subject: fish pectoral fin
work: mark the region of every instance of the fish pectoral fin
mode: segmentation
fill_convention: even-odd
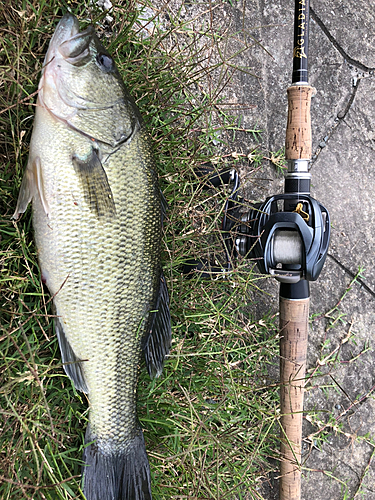
[[[39,157],[36,157],[33,161],[28,163],[21,185],[16,208],[13,219],[18,219],[19,215],[25,212],[30,201],[37,195],[39,195],[40,200],[47,217],[49,213],[49,209],[45,194],[42,171],[41,161]]]
[[[159,291],[155,310],[151,312],[150,323],[150,327],[143,341],[143,349],[145,357],[147,369],[151,377],[157,377],[161,375],[163,368],[164,361],[169,352],[171,344],[171,321],[169,307],[169,296],[165,278],[161,271]]]
[[[85,159],[80,159],[77,155],[72,156],[72,160],[75,171],[79,177],[84,194],[84,197],[91,210],[99,217],[110,216],[115,216],[116,214],[115,204],[111,188],[110,187],[106,173],[96,152],[93,148],[91,154]]]
[[[75,388],[80,391],[87,393],[89,393],[89,389],[84,376],[83,367],[83,361],[77,357],[67,339],[65,334],[61,323],[58,318],[55,318],[55,328],[58,339],[64,369],[69,378],[73,381]]]

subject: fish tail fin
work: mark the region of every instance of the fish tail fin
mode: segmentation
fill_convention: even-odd
[[[97,443],[93,441],[89,431],[86,434],[86,442],[91,443],[86,446],[83,457],[85,464],[83,467],[83,492],[87,500],[152,500],[150,478],[150,470],[142,430],[140,426],[134,437],[130,440],[128,445],[124,451],[108,452],[101,451]]]

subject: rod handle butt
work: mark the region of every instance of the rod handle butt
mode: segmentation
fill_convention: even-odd
[[[280,378],[281,428],[281,445],[280,450],[281,456],[280,473],[280,500],[301,500],[301,475],[302,427],[304,391],[308,334],[309,298],[299,299],[301,300],[280,298]]]

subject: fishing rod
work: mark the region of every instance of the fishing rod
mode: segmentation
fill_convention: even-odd
[[[301,500],[302,421],[308,333],[309,304],[310,300],[309,282],[318,278],[326,258],[330,237],[330,222],[328,210],[320,203],[310,196],[310,184],[311,176],[309,170],[312,152],[312,140],[310,106],[315,89],[308,83],[309,0],[295,0],[292,85],[287,89],[288,101],[288,113],[285,144],[285,155],[288,166],[283,194],[270,197],[263,203],[257,205],[241,218],[242,225],[236,228],[235,219],[238,215],[238,209],[232,201],[232,222],[224,229],[231,231],[236,230],[237,234],[234,240],[234,251],[244,256],[257,259],[258,268],[263,273],[273,275],[280,283],[279,299],[280,323],[280,398],[281,420],[280,477],[280,500]]]
[[[288,101],[288,112],[285,145],[285,155],[288,166],[283,194],[274,195],[243,213],[245,202],[238,194],[239,176],[235,170],[216,173],[208,177],[208,182],[214,186],[226,183],[232,183],[233,188],[224,208],[223,232],[227,259],[227,270],[231,270],[232,264],[238,256],[255,260],[261,273],[273,276],[280,284],[279,298],[280,344],[280,400],[281,414],[280,481],[280,500],[301,500],[302,420],[308,334],[309,305],[310,299],[309,282],[317,280],[326,258],[330,237],[330,220],[328,210],[310,195],[311,176],[309,170],[312,152],[312,140],[310,106],[315,89],[308,83],[309,0],[295,0],[292,85],[287,89]],[[210,276],[205,270],[215,273],[221,270],[202,262],[191,261],[184,271],[198,270],[204,277]],[[207,176],[211,169],[203,168],[199,174]]]

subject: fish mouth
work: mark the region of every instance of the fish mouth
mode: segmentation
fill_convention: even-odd
[[[54,117],[65,121],[73,118],[79,109],[86,109],[88,104],[86,98],[77,94],[69,84],[72,75],[71,68],[75,73],[77,68],[84,65],[89,62],[92,57],[90,53],[90,45],[95,36],[95,31],[92,25],[80,33],[79,23],[76,17],[70,14],[66,14],[60,20],[51,39],[45,58],[40,81],[38,99],[39,104],[50,112]]]
[[[80,63],[84,63],[89,55],[89,45],[95,33],[93,26],[89,26],[86,30],[80,32],[79,27],[79,23],[76,17],[70,14],[66,14],[61,19],[56,28],[50,43],[46,58],[46,62],[50,62],[52,58],[58,56],[57,52],[68,62],[74,65],[79,65]]]
[[[101,45],[95,33],[94,27],[90,26],[80,32],[79,23],[75,16],[68,14],[61,18],[51,39],[45,59],[39,84],[38,104],[50,113],[53,119],[62,122],[67,126],[77,132],[91,137],[94,132],[86,133],[86,129],[92,130],[90,119],[84,116],[92,117],[94,112],[111,108],[119,102],[122,102],[122,97],[111,98],[111,94],[97,92],[95,78],[99,75],[106,73],[106,69],[102,69],[97,58],[98,53],[104,58],[106,51]],[[90,111],[89,115],[85,115],[84,111]],[[108,55],[108,60],[113,61]],[[110,71],[116,71],[115,67]]]
[[[55,47],[59,46],[66,41],[80,33],[79,32],[79,23],[76,17],[70,14],[65,14],[59,22],[57,26],[50,42],[50,45]]]

